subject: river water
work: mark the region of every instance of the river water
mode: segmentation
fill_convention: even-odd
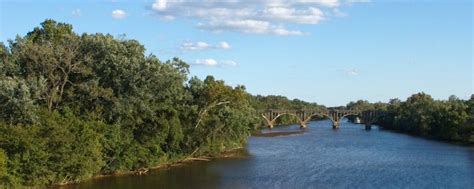
[[[474,189],[474,148],[462,146],[424,139],[374,128],[367,132],[362,125],[358,125],[346,122],[341,123],[340,129],[332,130],[330,120],[310,122],[304,133],[285,136],[269,137],[250,137],[246,149],[242,150],[242,157],[213,160],[209,162],[195,162],[165,170],[155,171],[145,176],[134,176],[116,177],[90,181],[69,187],[80,189],[148,189],[200,188],[206,189],[219,188],[225,189],[254,188],[280,188],[284,189],[305,188],[455,188]],[[299,126],[294,126],[277,127],[271,130],[265,129],[261,132],[299,131]]]

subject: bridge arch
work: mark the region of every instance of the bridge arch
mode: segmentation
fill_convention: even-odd
[[[322,113],[316,112],[318,113],[314,113],[312,114],[306,118],[305,118],[304,122],[306,123],[310,121],[313,117],[318,115],[324,117],[325,117],[332,121],[333,122],[335,122],[335,120],[330,116],[326,113]]]
[[[332,122],[333,128],[338,128],[339,124],[339,120],[341,119],[335,119],[328,113],[330,112],[315,112],[317,113],[313,113],[309,116],[305,118],[302,125],[306,126],[307,122],[309,122],[313,117],[318,115],[329,119]]]
[[[288,115],[295,117],[297,122],[299,122],[301,127],[305,128],[307,123],[315,116],[319,116],[327,118],[332,122],[334,129],[338,128],[340,120],[346,117],[351,116],[355,116],[362,120],[366,124],[366,128],[370,128],[370,126],[379,115],[384,114],[379,111],[375,110],[358,111],[342,109],[329,109],[325,110],[274,110],[262,111],[262,117],[266,120],[269,127],[272,128],[275,123],[277,119],[283,116]]]
[[[362,115],[359,114],[361,113],[348,113],[348,114],[341,116],[339,120],[341,120],[349,116],[355,116],[362,120],[363,123],[365,121]]]
[[[298,121],[302,121],[300,117],[295,113],[282,113],[280,114],[273,119],[276,120],[282,116],[286,115],[290,115],[298,119]]]
[[[301,127],[305,127],[306,126],[302,124],[303,122],[302,118],[296,113],[292,113],[287,112],[283,113],[278,113],[278,115],[272,118],[270,117],[268,117],[263,114],[262,113],[262,117],[266,120],[269,127],[269,128],[273,128],[278,118],[279,118],[285,115],[290,115],[296,118],[298,122],[300,122]]]

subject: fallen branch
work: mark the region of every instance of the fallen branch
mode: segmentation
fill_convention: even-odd
[[[210,159],[204,158],[186,158],[185,161],[212,161]]]

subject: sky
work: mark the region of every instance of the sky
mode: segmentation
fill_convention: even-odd
[[[473,2],[469,0],[328,0],[118,0],[71,0],[67,1],[39,0],[0,0],[0,41],[6,42],[18,35],[23,36],[47,18],[72,24],[76,33],[109,33],[115,36],[136,39],[146,47],[146,53],[156,55],[163,61],[177,56],[191,65],[190,73],[201,78],[212,75],[231,85],[245,85],[249,93],[264,95],[280,95],[331,106],[343,105],[361,99],[386,102],[393,98],[405,99],[416,92],[425,92],[437,99],[447,99],[451,94],[467,100],[474,92],[473,45]]]

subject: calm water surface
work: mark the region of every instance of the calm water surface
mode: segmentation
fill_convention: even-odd
[[[250,137],[247,147],[242,153],[246,155],[238,158],[216,160],[209,162],[194,162],[186,165],[165,170],[155,171],[145,176],[131,176],[110,178],[86,182],[68,188],[87,189],[103,189],[162,188],[166,189],[181,188],[221,188],[225,189],[242,188],[368,188],[461,188],[474,189],[474,148],[461,146],[428,140],[382,130],[376,127],[370,131],[365,131],[363,125],[357,125],[350,123],[342,123],[340,129],[332,130],[330,121],[316,121],[309,124],[305,133],[296,135],[272,137]],[[271,130],[262,130],[266,132],[296,131],[300,128],[295,125],[287,127],[278,127]]]

